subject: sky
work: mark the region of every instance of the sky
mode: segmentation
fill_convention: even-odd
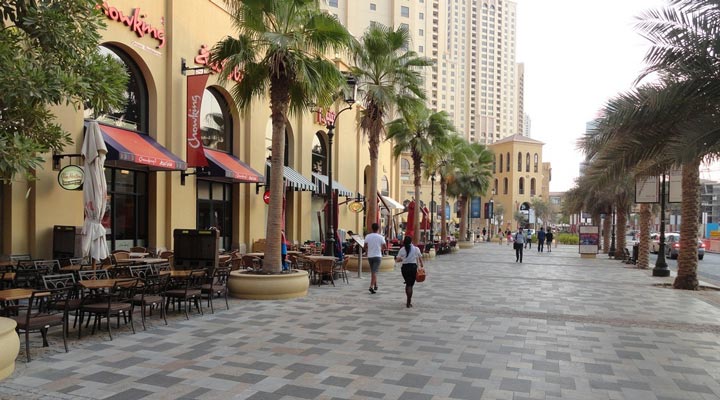
[[[586,123],[592,120],[608,100],[618,94],[630,90],[644,65],[643,60],[650,43],[640,35],[635,26],[642,11],[664,7],[667,0],[517,0],[517,35],[516,60],[525,64],[524,99],[525,112],[531,118],[531,137],[544,142],[543,161],[552,163],[552,179],[549,190],[555,192],[569,190],[579,174],[579,165],[584,157],[576,148],[576,141],[584,134]]]

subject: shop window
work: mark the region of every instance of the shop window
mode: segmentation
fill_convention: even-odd
[[[231,113],[226,99],[215,88],[208,88],[204,92],[201,110],[201,133],[204,147],[232,153],[232,132],[233,122]]]
[[[312,152],[312,168],[313,172],[319,173],[323,175],[327,175],[327,167],[326,163],[327,155],[327,151],[323,131],[318,131],[315,135],[313,139]]]
[[[220,248],[227,250],[231,249],[232,241],[232,186],[231,184],[198,179],[197,184],[197,229],[208,229],[213,228],[218,230],[220,235]]]
[[[102,45],[99,49],[101,54],[105,55],[109,55],[124,65],[129,77],[126,91],[123,95],[125,99],[125,104],[117,108],[112,108],[105,114],[96,117],[97,121],[105,122],[109,124],[136,131],[144,134],[148,134],[149,128],[149,106],[147,86],[143,75],[139,67],[128,54],[116,47],[111,45]],[[85,118],[92,118],[94,114],[93,109],[85,108]]]
[[[147,172],[113,168],[105,168],[105,173],[108,189],[108,198],[106,212],[101,222],[106,230],[106,239],[110,250],[127,249],[136,246],[148,247],[148,176]]]

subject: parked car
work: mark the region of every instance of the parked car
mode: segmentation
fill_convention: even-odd
[[[679,253],[680,245],[680,237],[679,233],[666,233],[665,243],[666,245],[666,256],[671,259],[677,259]],[[700,240],[698,240],[698,259],[701,260],[704,258],[705,247],[703,242]]]

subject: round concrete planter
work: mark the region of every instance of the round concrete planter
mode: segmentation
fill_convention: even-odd
[[[268,275],[256,274],[245,271],[240,270],[231,272],[228,282],[228,287],[230,295],[236,298],[258,300],[269,300],[299,298],[307,295],[309,285],[308,272],[303,270],[294,270],[290,273],[274,274]]]
[[[389,272],[394,271],[395,261],[393,256],[383,256],[379,269],[379,272]],[[358,269],[357,255],[350,255],[347,267],[345,268],[349,271],[353,271],[356,272]],[[369,263],[366,257],[363,257],[362,262],[362,271],[370,273],[370,268]]]
[[[15,360],[19,352],[20,344],[19,338],[15,330],[17,323],[13,320],[8,318],[0,317],[0,380],[4,379],[13,373],[15,368]]]
[[[461,249],[471,249],[474,247],[474,243],[470,241],[459,241],[458,243],[458,247]]]

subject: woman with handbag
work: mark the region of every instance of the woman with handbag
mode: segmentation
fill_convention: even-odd
[[[418,247],[413,245],[411,236],[405,236],[403,242],[403,246],[399,251],[396,257],[396,262],[402,262],[401,272],[405,282],[406,302],[406,307],[411,309],[412,305],[411,301],[413,293],[413,287],[415,283],[419,264],[420,268],[424,268],[421,251]]]

